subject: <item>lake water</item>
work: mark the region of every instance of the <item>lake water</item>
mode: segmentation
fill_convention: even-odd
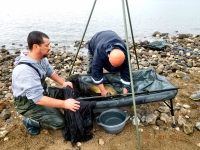
[[[5,48],[10,50],[18,48],[21,49],[26,49],[26,39],[29,32],[33,30],[37,30],[45,32],[50,38],[52,44],[56,43],[60,46],[67,46],[68,48],[72,47],[73,43],[78,40],[80,41],[82,37],[95,0],[36,0],[32,1],[24,0],[6,0],[0,2],[0,46],[6,45]],[[183,33],[200,34],[200,0],[128,0],[130,14],[133,32],[135,41],[140,40],[150,39],[152,34],[156,31],[164,33],[168,33],[171,35],[175,35],[179,33]],[[88,40],[97,32],[110,29],[118,33],[123,38],[125,38],[124,20],[122,6],[122,0],[97,0],[84,38],[84,42]],[[130,28],[128,20],[126,17],[129,38],[131,37],[129,28]]]

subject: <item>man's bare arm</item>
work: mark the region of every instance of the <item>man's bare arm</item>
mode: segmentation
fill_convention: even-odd
[[[56,108],[63,108],[68,109],[75,112],[77,110],[80,108],[80,102],[79,102],[75,100],[70,98],[71,99],[63,100],[55,99],[50,97],[44,96],[43,96],[41,100],[39,100],[36,104],[49,107]]]

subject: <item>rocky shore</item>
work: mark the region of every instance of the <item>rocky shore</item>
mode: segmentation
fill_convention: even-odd
[[[151,67],[155,68],[158,74],[166,76],[171,73],[177,73],[177,75],[182,77],[188,74],[194,73],[200,71],[200,35],[184,34],[180,34],[176,36],[169,37],[167,33],[154,32],[153,36],[164,41],[170,45],[166,46],[164,50],[153,50],[148,48],[144,48],[151,42],[147,41],[136,41],[135,44],[138,63],[137,65],[136,57],[134,49],[134,45],[130,41],[129,48],[131,56],[131,62],[132,68],[137,69],[145,69]],[[0,49],[0,65],[1,63],[0,72],[0,98],[3,100],[9,100],[12,98],[11,89],[11,74],[12,72],[14,59],[20,54],[20,50],[15,50],[14,54],[10,54],[9,51],[4,48]],[[80,42],[76,41],[74,45],[74,52],[68,52],[67,49],[63,51],[56,47],[57,44],[53,47],[48,56],[49,61],[52,65],[58,74],[65,78],[66,78],[69,73],[77,48]],[[81,51],[77,57],[77,58],[73,67],[73,74],[86,74],[87,62],[87,56]],[[81,47],[87,49],[87,42],[84,42]],[[172,48],[177,47],[183,49],[183,50],[177,50]],[[191,52],[186,52],[184,50],[190,50]],[[192,52],[195,52],[198,54],[193,54]]]
[[[131,64],[134,69],[144,69],[151,67],[156,69],[157,73],[165,77],[169,80],[173,78],[183,80],[183,82],[190,82],[190,75],[195,74],[199,74],[200,70],[200,35],[184,34],[179,34],[179,35],[170,37],[169,34],[165,33],[155,32],[152,36],[158,40],[163,41],[167,44],[164,49],[160,50],[152,49],[149,47],[150,43],[149,41],[135,41],[135,45],[137,56],[136,57],[133,43],[132,43],[130,39],[129,47],[131,56]],[[7,124],[11,124],[15,120],[21,118],[22,116],[13,111],[11,111],[11,107],[13,107],[13,98],[11,88],[11,74],[14,66],[13,65],[14,59],[20,54],[20,50],[16,51],[14,54],[10,54],[9,51],[2,47],[0,50],[0,119],[0,139],[3,139],[4,141],[9,140],[6,135],[12,131],[6,128]],[[200,105],[198,101],[190,103],[185,102],[181,104],[181,100],[176,100],[175,104],[177,124],[176,130],[180,132],[180,129],[187,135],[200,131],[200,124],[199,120],[200,110]],[[64,51],[56,48],[56,45],[50,52],[48,58],[50,63],[54,68],[59,75],[64,79],[68,76],[71,66],[75,56],[76,50],[80,42],[76,41],[74,45],[74,53],[67,51],[67,47]],[[166,124],[170,127],[171,121],[170,112],[167,106],[160,106],[158,110],[148,113],[144,112],[141,106],[138,110],[138,116],[141,122],[141,126],[145,126],[152,125],[155,130],[159,130],[159,127]],[[86,74],[87,62],[87,56],[82,54],[78,55],[74,65],[72,74]],[[58,86],[51,80],[47,78],[47,82],[52,86]],[[87,49],[87,42],[83,42],[81,48]],[[200,140],[197,146],[200,146]],[[200,81],[197,80],[198,84],[200,84]],[[140,127],[140,132],[143,132],[141,128]],[[138,66],[137,63],[136,58],[138,59]]]

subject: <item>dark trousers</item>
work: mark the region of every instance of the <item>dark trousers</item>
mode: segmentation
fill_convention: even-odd
[[[87,67],[87,71],[88,75],[90,73],[92,73],[92,63],[93,57],[90,51],[88,49],[87,58],[88,56]]]
[[[41,128],[52,129],[56,130],[59,129],[63,128],[65,125],[65,119],[63,114],[60,110],[60,109],[43,106],[35,104],[32,100],[29,100],[25,97],[17,97],[19,98],[15,98],[15,107],[17,111],[25,117],[30,118],[40,123]],[[48,96],[53,98],[64,99],[63,94],[63,90],[62,88],[50,87],[48,89]]]

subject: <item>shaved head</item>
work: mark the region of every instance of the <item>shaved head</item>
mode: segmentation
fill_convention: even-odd
[[[109,62],[110,62],[112,66],[117,67],[118,67],[124,62],[125,58],[125,54],[119,49],[113,49],[108,56],[109,58]]]

